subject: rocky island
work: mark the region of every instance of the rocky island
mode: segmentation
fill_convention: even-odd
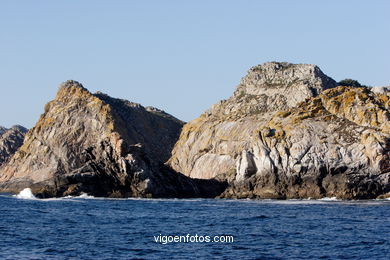
[[[163,164],[170,156],[170,152],[180,133],[183,123],[179,120],[161,110],[151,107],[144,107],[139,104],[119,99],[112,98],[102,93],[92,94],[79,83],[75,81],[68,81],[61,85],[55,99],[47,104],[44,112],[35,126],[27,133],[23,144],[9,160],[0,169],[0,189],[4,192],[16,192],[29,187],[37,197],[59,197],[84,193],[96,196],[113,197],[214,197],[222,191],[225,185],[213,180],[196,180],[175,172]]]
[[[55,99],[45,106],[45,111],[35,126],[25,136],[23,145],[16,146],[4,156],[0,145],[0,181],[0,192],[18,192],[24,188],[31,188],[35,195],[42,197],[55,197],[85,193],[96,196],[121,197],[168,197],[271,198],[278,199],[335,197],[345,199],[370,199],[390,196],[390,135],[389,88],[379,88],[342,86],[326,75],[315,65],[278,62],[269,62],[251,68],[242,80],[231,97],[216,104],[199,117],[186,124],[161,110],[124,100],[113,98],[101,93],[92,94],[78,82],[68,81],[62,84]]]

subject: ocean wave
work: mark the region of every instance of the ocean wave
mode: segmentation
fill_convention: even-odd
[[[74,197],[75,198],[90,199],[94,199],[95,197],[91,195],[89,195],[86,193],[82,193],[78,196]]]
[[[30,188],[25,188],[16,195],[12,195],[15,197],[19,199],[37,199],[32,192]]]
[[[342,201],[339,199],[337,199],[337,197],[325,197],[317,200],[322,201]]]
[[[173,198],[145,198],[137,197],[119,198],[99,197],[95,197],[86,193],[82,193],[77,196],[67,196],[55,198],[44,198],[44,199],[35,197],[30,188],[25,188],[16,195],[11,195],[17,199],[24,199],[44,201],[79,201],[88,199],[99,200],[129,200],[151,202],[199,202],[204,201],[225,202],[231,202],[235,203],[239,202],[246,203],[260,203],[283,204],[312,204],[336,202],[351,203],[365,203],[363,204],[372,203],[383,202],[387,203],[390,199],[390,197],[381,199],[361,200],[343,200],[336,197],[326,197],[318,199],[309,198],[305,199],[288,199],[284,200],[272,199],[223,199],[187,198],[183,199]],[[209,206],[219,206],[219,204],[214,205],[206,205]],[[1,196],[9,197],[10,195],[0,195]]]
[[[78,201],[74,199],[99,199],[91,195],[89,195],[86,193],[81,193],[80,195],[76,196],[67,195],[67,196],[55,198],[41,199],[44,200],[59,200],[74,201]]]
[[[74,199],[95,199],[95,197],[87,194],[88,193],[82,193],[78,196],[68,196],[56,198],[37,198],[32,192],[31,188],[25,188],[17,194],[12,196],[19,199],[26,199],[44,201],[64,201],[62,200],[71,201],[77,201]]]

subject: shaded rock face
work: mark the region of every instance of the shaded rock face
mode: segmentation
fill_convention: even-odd
[[[23,143],[24,137],[28,130],[25,128],[21,126],[15,125],[17,126],[14,126],[9,129],[3,128],[5,127],[0,127],[0,166],[6,162],[17,150]]]
[[[67,81],[60,88],[55,99],[45,106],[45,111],[34,128],[27,133],[24,143],[6,165],[0,168],[0,188],[4,191],[16,192],[29,186],[37,196],[46,197],[73,195],[77,195],[83,192],[98,196],[123,197],[139,196],[144,197],[196,197],[207,196],[210,192],[202,190],[201,183],[206,187],[210,182],[192,180],[184,175],[178,174],[162,164],[168,159],[172,148],[178,137],[183,124],[182,122],[160,110],[150,107],[146,108],[138,104],[123,100],[112,98],[102,93],[92,94],[79,83],[74,81]]]
[[[8,130],[7,129],[7,128],[0,126],[0,135],[1,135]]]
[[[390,165],[389,93],[386,88],[366,88],[336,87],[335,81],[323,74],[318,67],[313,65],[278,63],[266,63],[251,69],[243,79],[231,98],[221,101],[199,117],[184,126],[180,137],[174,148],[169,164],[173,169],[191,177],[207,179],[215,178],[229,181],[229,187],[219,196],[226,198],[306,198],[337,197],[347,199],[375,198],[389,195]]]
[[[316,65],[269,62],[250,69],[248,73],[241,81],[233,95],[227,100],[221,101],[196,119],[185,125],[179,140],[175,146],[169,164],[175,170],[193,178],[201,178],[206,179],[213,178],[219,175],[235,175],[237,157],[246,149],[250,148],[250,142],[253,132],[270,119],[275,112],[293,107],[308,98],[316,96],[322,91],[336,86],[336,81],[326,76]]]

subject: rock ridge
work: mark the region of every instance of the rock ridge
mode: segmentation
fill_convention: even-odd
[[[268,62],[251,68],[242,79],[231,97],[216,104],[197,118],[186,124],[162,110],[121,99],[115,98],[100,92],[93,94],[76,81],[71,80],[61,84],[55,98],[46,105],[43,113],[34,128],[28,131],[22,127],[14,127],[12,131],[0,127],[0,191],[17,192],[29,186],[37,197],[56,197],[86,193],[96,196],[111,197],[183,198],[198,197],[273,199],[292,199],[334,197],[345,199],[369,199],[390,197],[390,87],[338,86],[334,80],[323,73],[318,66],[310,64],[295,64],[284,62]],[[15,137],[6,150],[3,140]]]
[[[270,62],[251,68],[237,87],[233,96],[214,105],[199,117],[186,124],[168,162],[173,169],[193,178],[226,180],[230,185],[219,197],[228,198],[309,198],[336,197],[346,199],[366,199],[390,196],[389,173],[390,144],[389,119],[389,91],[385,88],[353,87],[337,87],[337,82],[324,74],[316,65]]]
[[[120,197],[200,197],[213,195],[218,188],[219,183],[212,181],[193,180],[172,170],[162,164],[170,157],[170,152],[179,135],[183,123],[158,109],[147,109],[139,104],[119,99],[112,98],[107,95],[100,93],[93,94],[76,81],[67,81],[61,85],[54,100],[47,104],[43,113],[35,126],[27,133],[24,143],[6,164],[0,168],[0,189],[4,191],[17,192],[29,186],[37,196],[46,197],[55,197],[80,194],[84,192],[97,196]],[[213,191],[204,190],[210,183],[215,184]]]
[[[235,171],[236,159],[239,154],[250,146],[250,141],[253,131],[268,121],[273,114],[279,111],[293,107],[308,98],[317,96],[321,91],[336,87],[336,82],[324,74],[316,65],[269,62],[251,68],[242,80],[231,97],[216,104],[198,118],[191,121],[184,126],[180,137],[173,150],[169,165],[177,171],[194,178],[213,178],[221,174],[231,173]]]

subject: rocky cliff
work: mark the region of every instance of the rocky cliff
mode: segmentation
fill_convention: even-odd
[[[196,119],[185,125],[178,142],[175,146],[169,164],[173,169],[193,178],[213,178],[219,175],[231,175],[235,173],[237,159],[241,152],[250,147],[250,141],[254,131],[267,122],[274,113],[294,106],[308,98],[316,96],[322,91],[336,86],[336,82],[327,76],[315,65],[269,62],[250,69],[248,73],[241,81],[233,95],[227,100],[222,100]]]
[[[146,107],[124,100],[116,99],[101,93],[92,94],[79,83],[74,81],[68,81],[61,85],[55,99],[47,104],[44,112],[34,128],[27,133],[24,143],[10,160],[0,170],[0,190],[5,191],[17,192],[26,187],[30,187],[36,195],[43,197],[77,195],[83,192],[97,196],[124,197],[195,197],[210,196],[208,191],[202,189],[215,182],[193,180],[171,170],[162,164],[169,158],[171,150],[179,135],[183,123],[175,118],[156,108]]]
[[[337,87],[335,81],[325,75],[314,65],[279,63],[271,62],[252,68],[242,80],[232,97],[217,104],[198,118],[185,125],[169,161],[172,168],[188,176],[207,179],[216,178],[227,180],[230,185],[220,197],[235,198],[306,198],[336,197],[350,199],[375,198],[390,192],[390,172],[389,93],[384,89]]]
[[[44,197],[75,195],[86,193],[97,196],[123,197],[204,197],[239,198],[309,198],[336,197],[346,199],[364,199],[390,197],[390,91],[388,87],[375,88],[338,86],[335,81],[327,76],[316,65],[269,62],[252,68],[242,80],[231,97],[216,104],[198,118],[184,125],[181,121],[158,109],[110,97],[102,93],[92,94],[78,82],[68,81],[61,86],[54,100],[48,103],[36,126],[27,133],[22,146],[23,128],[16,128],[12,131],[0,127],[0,135],[8,140],[19,140],[6,143],[9,148],[1,150],[5,145],[0,142],[0,191],[17,192],[29,186],[37,196]],[[20,139],[10,139],[11,135]]]
[[[258,129],[252,137],[251,148],[243,150],[237,161],[237,172],[234,183],[222,196],[228,197],[291,198],[309,198],[334,197],[346,199],[363,199],[376,198],[390,191],[390,131],[389,96],[375,94],[367,88],[357,88],[340,87],[322,92],[319,96],[300,104],[295,108],[275,114],[269,122]]]
[[[3,128],[5,127],[0,127],[0,166],[6,162],[17,150],[23,143],[24,137],[27,131],[27,129],[21,126],[17,125],[15,125],[9,129]]]

